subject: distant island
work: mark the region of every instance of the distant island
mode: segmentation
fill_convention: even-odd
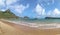
[[[60,19],[60,17],[45,17],[45,19]]]
[[[18,18],[18,16],[17,16],[8,9],[9,10],[4,11],[0,11],[0,18]]]

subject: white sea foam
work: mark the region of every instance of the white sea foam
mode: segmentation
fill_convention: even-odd
[[[60,24],[56,23],[46,24],[40,24],[34,23],[22,22],[18,22],[6,20],[3,19],[3,21],[13,22],[12,23],[23,25],[26,26],[33,27],[41,29],[49,29],[60,28]]]

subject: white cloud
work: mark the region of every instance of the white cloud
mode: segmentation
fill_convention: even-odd
[[[3,0],[0,0],[0,6],[2,5],[6,5],[5,4]]]
[[[6,10],[6,6],[4,1],[6,0],[0,0],[0,11],[5,11]]]
[[[19,0],[6,0],[6,4],[9,5],[10,5],[18,1]]]
[[[28,4],[25,6],[21,4],[22,5],[18,5],[10,6],[11,7],[9,8],[13,10],[14,8],[14,11],[21,14],[25,9],[29,7],[29,4]]]
[[[34,10],[34,11],[37,15],[36,18],[44,18],[46,14],[45,11],[45,10],[41,5],[37,4]]]
[[[55,15],[59,15],[60,13],[60,9],[59,11],[56,7],[53,12]]]
[[[0,9],[0,11],[6,11],[8,9]]]
[[[0,10],[5,11],[6,9],[10,9],[18,13],[22,13],[25,9],[29,7],[29,4],[28,4],[25,6],[21,4],[22,5],[18,5],[13,3],[15,3],[20,0],[0,0]],[[13,5],[10,4],[15,4]]]
[[[60,9],[59,11],[56,7],[53,11],[50,11],[46,14],[49,16],[56,17],[60,17]]]
[[[35,9],[35,12],[39,15],[45,15],[45,9],[38,4],[37,5]]]
[[[19,0],[0,0],[0,10],[3,11],[4,11],[8,8],[9,10],[9,6],[14,3],[18,1]]]
[[[0,0],[0,6],[3,5],[3,7],[6,3],[6,5],[10,5],[20,0]]]

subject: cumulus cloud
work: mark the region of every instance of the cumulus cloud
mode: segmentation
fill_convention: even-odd
[[[4,0],[0,0],[0,10],[5,11],[6,9],[5,3]]]
[[[35,8],[35,13],[38,15],[35,17],[40,18],[42,18],[40,17],[44,18],[46,14],[45,11],[45,10],[41,5],[37,4]]]
[[[25,6],[21,4],[16,4],[14,3],[18,3],[16,2],[21,3],[19,2],[18,1],[20,0],[0,0],[0,10],[5,11],[7,9],[13,10],[11,11],[13,12],[14,11],[18,13],[22,13],[25,9],[29,7],[29,4],[28,4]],[[12,4],[13,4],[13,5],[12,6]]]
[[[28,4],[25,6],[21,4],[22,5],[18,5],[10,6],[10,10],[11,9],[18,13],[22,13],[25,9],[29,7],[29,4]]]
[[[59,15],[60,13],[60,9],[59,11],[56,7],[53,12],[55,15]]]
[[[42,6],[41,7],[38,3],[35,9],[35,12],[39,15],[45,15],[45,10]]]
[[[10,5],[18,1],[19,0],[6,0],[6,4],[9,5]]]
[[[3,5],[1,6],[5,5],[4,0],[0,0],[0,6]]]
[[[56,8],[52,11],[49,11],[47,15],[53,17],[60,17],[59,14],[60,16],[60,10]]]
[[[18,1],[16,0],[0,0],[0,10],[5,11],[7,8],[8,7],[10,6],[12,4]],[[9,5],[9,6],[8,6],[8,5]]]

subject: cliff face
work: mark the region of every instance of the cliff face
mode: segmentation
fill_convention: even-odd
[[[4,11],[6,12],[0,11],[0,18],[19,18],[14,14],[8,9],[9,10]]]

